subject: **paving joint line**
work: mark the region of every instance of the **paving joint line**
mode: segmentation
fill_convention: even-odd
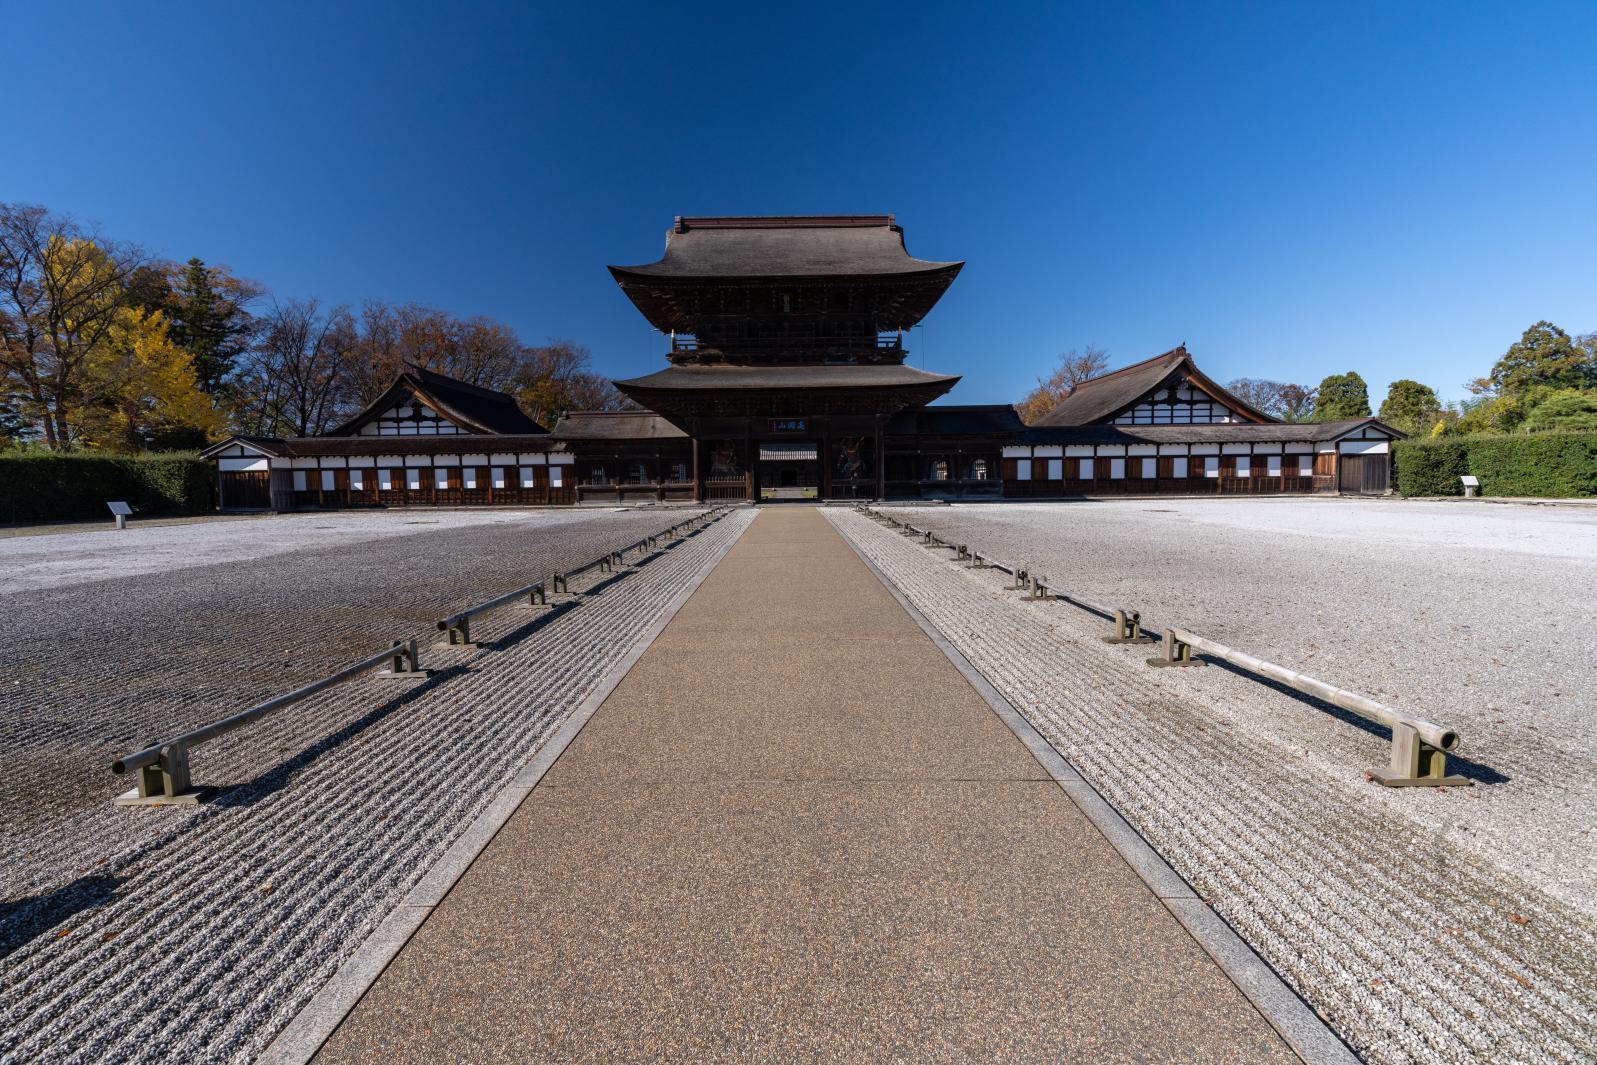
[[[256,1059],[264,1065],[307,1065],[501,830],[598,709],[712,572],[716,569],[751,524],[746,522],[706,557],[700,569],[676,595],[562,725],[466,829],[432,867]]]
[[[1246,943],[1218,912],[1204,902],[1154,848],[982,674],[938,629],[843,529],[833,527],[876,578],[982,697],[986,703],[1159,900],[1286,1043],[1308,1065],[1356,1065],[1360,1059],[1323,1019]]]

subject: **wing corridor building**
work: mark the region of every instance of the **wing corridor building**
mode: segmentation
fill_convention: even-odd
[[[1082,383],[1033,427],[1023,426],[1012,407],[938,404],[960,379],[907,366],[904,334],[925,318],[965,265],[912,258],[893,216],[678,218],[667,235],[664,257],[652,264],[609,268],[616,282],[650,323],[670,340],[665,368],[614,384],[641,412],[566,414],[550,431],[529,419],[510,396],[408,366],[378,401],[324,436],[293,438],[234,437],[204,452],[217,463],[221,506],[232,509],[417,504],[552,504],[806,499],[983,498],[1162,493],[1386,492],[1389,484],[1390,442],[1401,434],[1373,419],[1311,424],[1283,423],[1247,405],[1203,374],[1183,347]]]

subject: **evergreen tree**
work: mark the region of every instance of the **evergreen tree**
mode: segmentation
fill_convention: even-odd
[[[1441,405],[1434,389],[1419,382],[1401,378],[1390,385],[1388,395],[1379,408],[1379,415],[1382,421],[1411,435],[1427,433],[1440,417]]]
[[[259,293],[255,286],[231,277],[225,271],[208,267],[199,258],[191,258],[179,277],[174,278],[165,307],[157,307],[167,316],[170,340],[190,354],[200,389],[212,395],[222,393],[238,357],[246,350],[254,322],[244,306]]]
[[[1331,375],[1324,378],[1317,391],[1314,421],[1326,422],[1368,417],[1371,413],[1366,382],[1357,372],[1349,371],[1348,373]]]
[[[1512,345],[1497,362],[1488,376],[1471,382],[1469,388],[1478,393],[1512,397],[1538,387],[1582,389],[1597,387],[1597,350],[1572,338],[1563,330],[1547,321],[1539,321],[1524,332],[1520,341]]]

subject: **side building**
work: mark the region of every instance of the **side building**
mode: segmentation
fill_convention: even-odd
[[[204,452],[217,463],[220,504],[227,509],[380,505],[601,504],[802,500],[1043,498],[1114,494],[1384,493],[1390,486],[1390,442],[1402,434],[1372,419],[1312,424],[1283,423],[1247,405],[1201,372],[1184,347],[1081,383],[1035,426],[1023,426],[1013,407],[941,404],[961,378],[910,367],[903,338],[933,309],[965,264],[913,259],[893,215],[677,218],[658,262],[609,270],[624,294],[669,342],[665,369],[614,383],[641,411],[568,413],[549,432],[521,412],[513,397],[410,366],[360,414],[322,436],[289,438],[235,437]]]
[[[1004,496],[1012,498],[1118,494],[1250,494],[1336,492],[1355,494],[1386,494],[1391,488],[1391,442],[1404,435],[1373,418],[1317,423],[1287,423],[1256,410],[1203,374],[1184,347],[1080,383],[1050,412],[1003,447]]]
[[[332,507],[410,505],[558,505],[576,502],[573,454],[520,409],[513,397],[407,364],[385,392],[354,417],[323,435],[285,438],[236,435],[200,453],[216,464],[219,506],[223,509],[270,509],[283,511]]]

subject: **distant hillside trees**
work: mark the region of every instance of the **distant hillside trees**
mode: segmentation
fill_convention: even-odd
[[[169,263],[39,206],[0,204],[0,448],[23,443],[55,450],[122,451],[200,446],[230,430],[263,435],[305,435],[323,432],[379,396],[407,361],[480,386],[514,392],[532,416],[546,424],[571,409],[619,409],[628,403],[593,369],[588,349],[563,339],[529,347],[507,325],[486,317],[458,318],[438,309],[371,301],[358,312],[312,299],[269,299],[265,287],[198,258]]]

